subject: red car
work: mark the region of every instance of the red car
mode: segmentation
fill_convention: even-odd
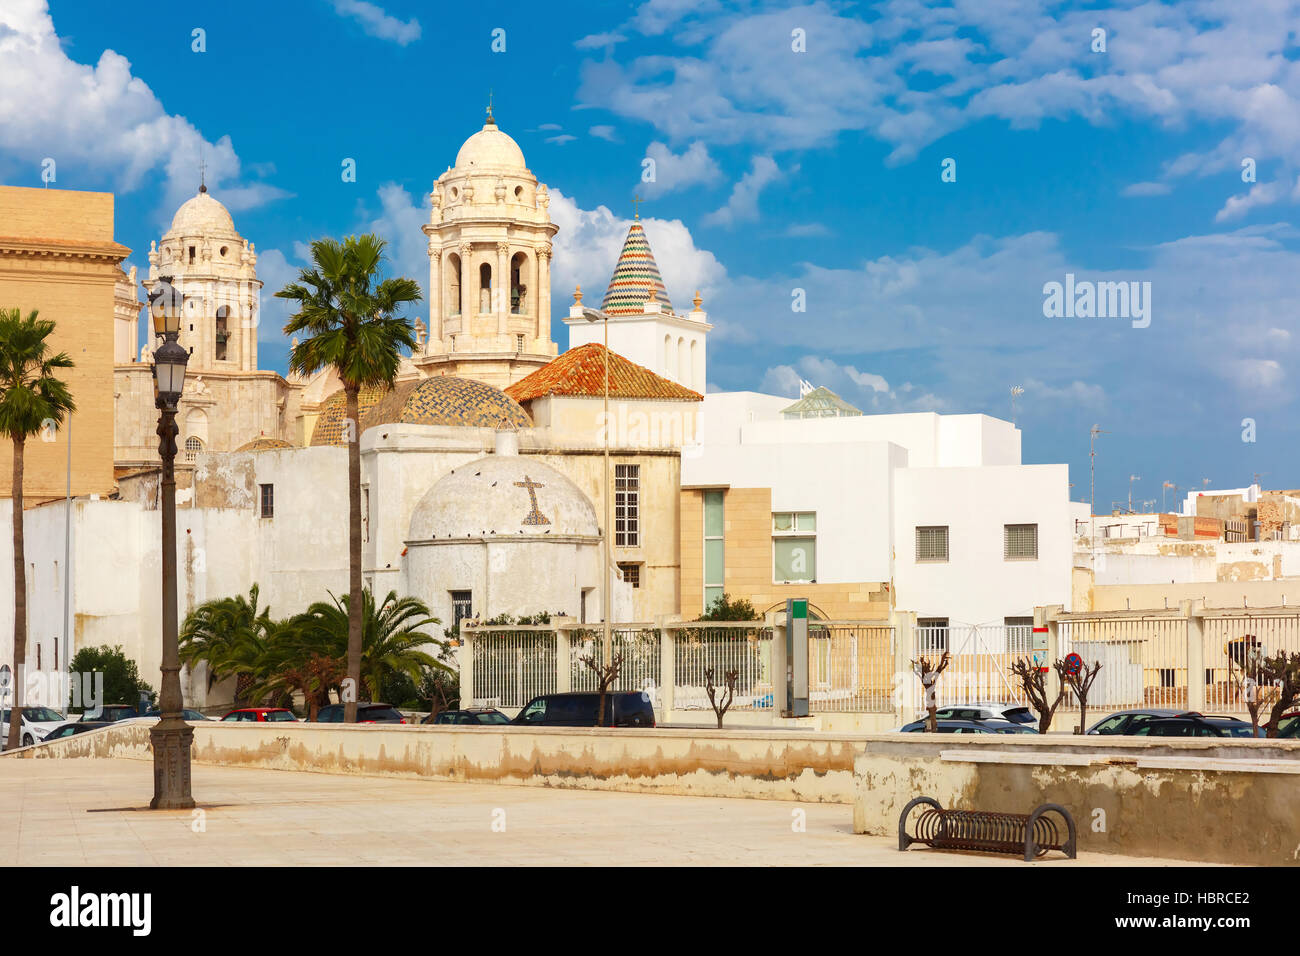
[[[275,707],[252,707],[250,708],[241,708],[230,711],[222,718],[222,722],[275,722],[298,721],[290,709]]]

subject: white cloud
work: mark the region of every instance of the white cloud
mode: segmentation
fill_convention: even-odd
[[[419,22],[413,18],[405,22],[388,14],[380,7],[365,0],[331,0],[333,7],[338,14],[352,19],[359,23],[367,35],[381,39],[393,41],[402,47],[420,39],[421,29]]]
[[[1230,196],[1215,217],[1215,222],[1223,222],[1244,217],[1251,210],[1281,201],[1287,195],[1287,184],[1280,180],[1267,183],[1256,183],[1244,195]]]
[[[940,411],[949,408],[949,403],[931,392],[921,390],[909,383],[894,390],[882,375],[858,370],[854,365],[837,363],[833,359],[805,354],[792,365],[780,365],[767,368],[759,386],[760,391],[798,398],[801,382],[806,381],[816,387],[825,387],[861,410],[870,413],[913,411]]]
[[[560,227],[555,237],[552,264],[552,288],[556,294],[568,295],[578,283],[583,286],[585,303],[598,306],[607,286],[631,222],[616,216],[603,204],[592,210],[581,209],[572,198],[553,188],[549,210],[553,221]],[[641,222],[675,308],[686,308],[696,289],[700,289],[707,300],[726,280],[726,271],[711,252],[697,248],[688,228],[679,220],[643,218]]]
[[[544,142],[557,145],[564,145],[575,140],[578,137],[568,134],[561,134],[556,136],[546,138]]]
[[[752,221],[758,219],[758,200],[762,190],[783,176],[774,160],[767,156],[758,156],[753,159],[750,170],[735,185],[727,203],[704,218],[705,223],[732,227],[735,223]]]
[[[9,180],[21,183],[27,170],[36,186],[42,158],[55,159],[58,186],[89,189],[106,182],[123,193],[141,188],[150,175],[161,172],[165,178],[157,209],[160,220],[168,221],[178,205],[194,194],[199,183],[200,153],[206,166],[208,187],[235,213],[289,194],[268,183],[241,181],[241,164],[229,136],[210,143],[187,119],[167,112],[151,88],[132,72],[130,61],[112,50],[104,51],[94,66],[72,61],[63,51],[45,0],[9,0],[0,6],[0,161]]]
[[[589,128],[589,135],[614,143],[621,142],[616,134],[615,128],[610,125],[596,125]]]
[[[647,147],[645,157],[654,161],[654,179],[649,182],[638,182],[637,187],[649,198],[655,198],[696,185],[707,185],[717,182],[722,176],[719,166],[709,155],[703,142],[696,141],[680,154],[674,154],[663,142],[654,141]]]
[[[576,49],[598,49],[611,47],[626,40],[624,35],[614,32],[606,32],[584,36],[574,43]]]

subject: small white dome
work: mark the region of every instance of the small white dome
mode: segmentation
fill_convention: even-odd
[[[455,167],[462,171],[472,168],[508,168],[526,170],[526,164],[522,151],[513,138],[501,131],[493,122],[489,122],[480,130],[466,140],[457,155]]]
[[[197,195],[185,202],[176,212],[167,235],[237,235],[231,216],[224,205],[215,199],[202,187]]]
[[[589,499],[570,479],[533,456],[493,455],[461,465],[435,483],[416,505],[409,524],[409,540],[488,537],[595,536],[600,533],[595,511]]]

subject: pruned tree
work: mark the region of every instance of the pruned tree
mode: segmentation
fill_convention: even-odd
[[[1067,675],[1070,689],[1079,703],[1080,711],[1078,733],[1085,733],[1087,725],[1086,720],[1087,700],[1092,685],[1102,665],[1098,660],[1090,669],[1085,662],[1078,673]]]
[[[947,668],[951,659],[950,654],[946,649],[942,655],[938,667],[932,667],[928,658],[924,657],[912,661],[912,666],[921,682],[924,693],[927,713],[927,732],[937,733],[937,700],[935,688],[939,675]]]
[[[717,718],[717,725],[720,730],[723,726],[723,721],[725,714],[733,702],[739,677],[739,669],[728,670],[723,674],[725,691],[720,702],[716,697],[718,689],[714,682],[715,668],[709,667],[704,672],[706,692]]]
[[[1275,656],[1262,658],[1260,670],[1264,683],[1271,688],[1271,706],[1269,720],[1266,726],[1266,738],[1277,738],[1279,734],[1279,723],[1282,716],[1295,707],[1300,697],[1300,652],[1288,653],[1280,649]],[[1257,725],[1257,717],[1252,712],[1252,721]]]
[[[1059,678],[1057,693],[1054,700],[1049,704],[1044,669],[1035,661],[1025,658],[1021,658],[1014,661],[1009,668],[1011,675],[1019,681],[1031,706],[1039,714],[1039,734],[1048,734],[1055,713],[1066,693],[1068,676],[1066,672],[1064,660],[1057,660],[1053,666]]]
[[[1228,661],[1229,679],[1235,689],[1237,699],[1244,702],[1251,719],[1253,735],[1258,736],[1259,724],[1259,715],[1264,705],[1272,700],[1274,688],[1270,685],[1261,686],[1260,681],[1265,654],[1264,647],[1255,635],[1249,634],[1230,642],[1225,649]]]
[[[598,684],[599,704],[597,726],[605,726],[606,701],[609,690],[618,680],[623,662],[623,655],[622,651],[615,652],[609,664],[602,664],[598,662],[595,650],[581,657],[580,661],[595,673]]]

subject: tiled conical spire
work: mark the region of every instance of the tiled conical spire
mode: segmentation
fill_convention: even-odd
[[[635,220],[629,230],[601,307],[602,311],[612,316],[641,314],[653,288],[659,302],[668,313],[673,311],[663,280],[640,222]]]

